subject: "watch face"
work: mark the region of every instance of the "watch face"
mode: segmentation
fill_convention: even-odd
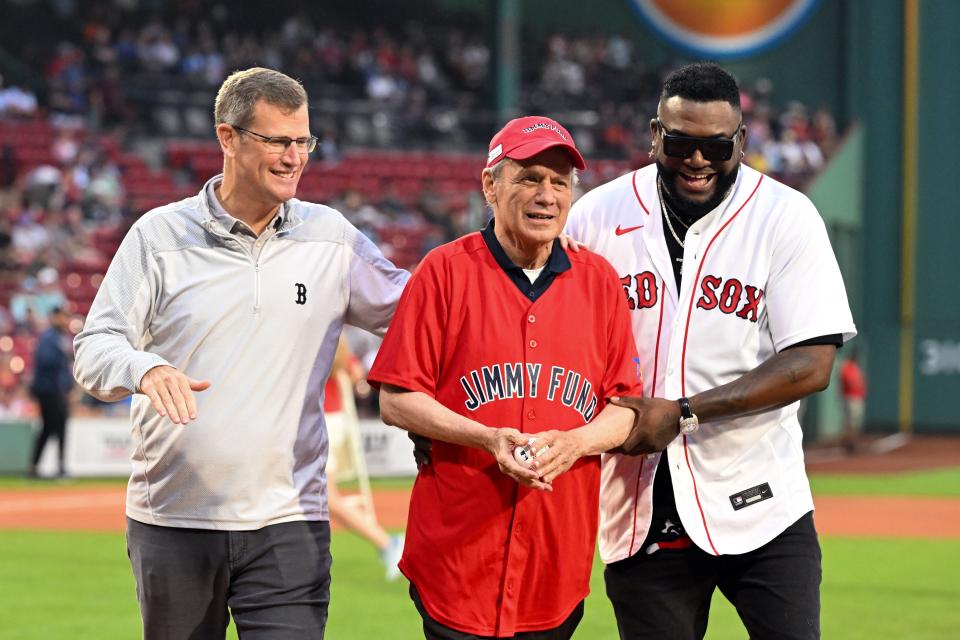
[[[686,434],[696,431],[699,427],[699,423],[697,418],[695,415],[689,418],[681,418],[680,423],[680,429],[681,433]]]

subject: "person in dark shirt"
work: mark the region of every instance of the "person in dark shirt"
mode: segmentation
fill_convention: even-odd
[[[37,476],[37,467],[44,448],[50,436],[55,436],[58,441],[59,476],[66,476],[65,459],[65,435],[68,416],[68,397],[73,385],[72,366],[72,350],[68,333],[69,316],[62,308],[55,308],[49,315],[49,327],[39,336],[34,357],[34,375],[31,390],[39,405],[42,421],[42,429],[35,441],[30,469],[30,476]]]

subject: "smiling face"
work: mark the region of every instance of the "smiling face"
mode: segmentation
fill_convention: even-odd
[[[507,159],[497,179],[489,169],[483,171],[483,192],[494,213],[496,236],[510,258],[521,267],[535,268],[543,265],[550,253],[553,241],[563,231],[572,202],[573,180],[573,164],[570,156],[564,149],[553,147],[525,160]]]
[[[651,121],[651,128],[655,158],[664,185],[673,202],[680,207],[683,213],[696,217],[704,215],[719,204],[736,178],[745,142],[746,129],[741,124],[741,113],[727,101],[698,102],[674,96],[660,102],[658,114],[662,129],[655,119]],[[666,133],[686,136],[708,138],[731,138],[737,134],[729,161],[711,161],[704,158],[699,148],[688,158],[671,157],[664,153],[662,133],[665,128]]]
[[[225,183],[229,181],[241,193],[246,207],[271,213],[281,204],[295,196],[300,177],[308,161],[308,154],[298,152],[296,145],[291,144],[281,154],[274,150],[267,143],[253,135],[239,131],[228,124],[220,124],[218,131],[227,161],[225,165]],[[310,136],[308,111],[306,104],[290,112],[260,99],[255,106],[253,119],[242,128],[270,137],[304,138]]]

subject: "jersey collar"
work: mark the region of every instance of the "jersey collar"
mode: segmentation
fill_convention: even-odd
[[[508,256],[496,237],[494,231],[495,221],[492,217],[487,226],[481,230],[481,234],[489,250],[500,267],[525,296],[532,300],[536,300],[544,292],[559,274],[571,269],[571,262],[560,244],[559,239],[554,240],[550,255],[540,275],[534,283],[530,283],[522,268],[514,263]]]

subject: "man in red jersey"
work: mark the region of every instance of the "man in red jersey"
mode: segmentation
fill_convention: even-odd
[[[605,403],[610,397],[642,393],[636,352],[621,286],[608,262],[588,251],[566,254],[557,239],[568,217],[577,170],[586,166],[568,131],[548,117],[527,117],[510,121],[491,141],[487,165],[482,174],[483,193],[495,216],[485,229],[431,251],[409,283],[368,379],[380,386],[383,421],[432,439],[432,463],[421,468],[411,498],[406,545],[399,569],[411,580],[411,595],[423,619],[425,638],[482,638],[569,639],[582,616],[593,558],[598,514],[599,454],[623,443],[633,422],[633,411]],[[529,442],[535,453],[530,467],[517,463],[512,450]]]

